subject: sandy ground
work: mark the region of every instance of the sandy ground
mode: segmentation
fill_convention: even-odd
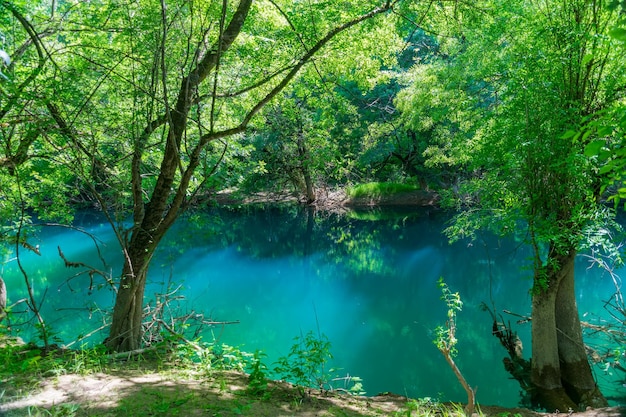
[[[264,398],[247,393],[248,380],[247,375],[235,372],[215,372],[207,376],[186,372],[178,373],[169,371],[158,373],[134,370],[86,375],[63,375],[44,379],[35,384],[28,392],[15,392],[5,380],[0,387],[0,393],[4,392],[0,401],[0,415],[5,417],[39,415],[84,416],[208,416],[301,416],[305,417],[342,416],[407,416],[407,399],[397,395],[389,394],[372,397],[351,396],[346,394],[322,392],[314,390],[303,401],[295,388],[288,384],[280,382],[271,382]],[[485,416],[502,417],[563,417],[572,415],[580,417],[611,417],[626,416],[626,407],[620,407],[586,411],[582,413],[538,413],[524,409],[510,409],[482,406],[481,411]],[[44,408],[48,409],[50,414],[41,413]],[[410,415],[425,415],[414,413]]]

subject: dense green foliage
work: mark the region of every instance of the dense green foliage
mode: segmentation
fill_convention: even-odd
[[[407,122],[416,130],[431,134],[433,139],[425,152],[430,156],[429,163],[445,167],[455,166],[464,173],[458,185],[450,189],[450,201],[459,212],[448,232],[453,239],[473,235],[478,230],[490,230],[498,234],[516,234],[533,248],[533,334],[531,384],[537,387],[532,393],[536,402],[547,408],[576,408],[582,404],[601,405],[606,402],[598,395],[586,361],[575,300],[573,262],[578,251],[596,244],[616,255],[611,236],[613,213],[600,203],[603,197],[602,174],[613,171],[613,179],[620,180],[619,152],[609,153],[603,145],[621,147],[624,139],[618,122],[613,128],[587,129],[584,134],[578,134],[581,125],[590,120],[606,120],[606,114],[623,104],[626,76],[623,71],[623,51],[618,47],[613,26],[618,17],[618,6],[599,2],[576,0],[568,2],[546,2],[540,3],[487,1],[475,10],[442,25],[448,36],[442,39],[439,50],[415,68],[412,83],[402,94],[400,103]],[[525,377],[513,373],[523,386]],[[520,359],[511,351],[513,360]]]
[[[143,313],[143,293],[152,255],[179,215],[221,189],[292,192],[309,205],[331,188],[354,183],[350,196],[377,196],[406,190],[436,188],[459,214],[448,232],[452,240],[473,235],[479,230],[515,235],[532,246],[536,343],[555,348],[548,354],[533,347],[533,377],[550,389],[570,385],[566,374],[561,382],[559,359],[569,348],[581,363],[581,346],[564,346],[556,329],[573,328],[568,339],[582,345],[574,299],[563,296],[573,285],[572,263],[579,250],[592,247],[618,256],[617,246],[612,240],[614,211],[601,203],[606,198],[617,203],[626,198],[624,133],[626,129],[624,54],[625,31],[624,2],[583,0],[538,2],[482,0],[475,4],[397,1],[292,2],[288,0],[223,2],[142,0],[137,2],[0,0],[0,238],[14,247],[10,257],[20,260],[20,250],[38,250],[29,243],[28,224],[51,220],[68,223],[76,207],[96,207],[106,213],[127,261],[117,280],[117,295],[107,347],[113,350],[140,349]],[[28,305],[37,318],[45,345],[51,341],[27,272],[21,267],[29,294]],[[563,408],[593,403],[583,387],[564,402],[543,402]],[[337,230],[338,242],[350,235],[350,230]],[[543,366],[560,375],[544,378]]]

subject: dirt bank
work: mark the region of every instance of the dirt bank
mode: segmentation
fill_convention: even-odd
[[[334,190],[322,190],[318,191],[316,201],[311,205],[320,209],[335,210],[364,207],[385,206],[408,206],[427,207],[437,206],[439,201],[438,195],[431,191],[419,190],[408,192],[404,192],[386,196],[372,197],[363,197],[353,198],[349,197],[343,189],[338,189]],[[297,196],[289,193],[271,193],[265,192],[242,195],[232,190],[226,190],[217,193],[212,200],[217,204],[222,205],[266,203],[296,203],[301,202]]]
[[[370,397],[354,396],[337,392],[322,392],[313,389],[304,400],[295,387],[283,382],[270,382],[264,395],[252,395],[247,391],[248,375],[231,371],[197,372],[178,370],[174,367],[156,372],[147,369],[117,370],[104,371],[87,375],[65,374],[45,378],[34,382],[28,392],[10,387],[10,381],[3,381],[0,387],[0,415],[6,417],[39,416],[68,416],[101,417],[164,416],[237,416],[268,417],[291,416],[312,417],[335,416],[353,417],[358,416],[444,416],[445,405],[412,401],[399,395],[387,394]],[[538,413],[524,409],[511,409],[483,405],[480,410],[485,417],[563,417],[573,415],[579,417],[611,417],[626,416],[626,408],[610,408],[579,413]],[[451,411],[448,415],[459,416],[458,412]]]

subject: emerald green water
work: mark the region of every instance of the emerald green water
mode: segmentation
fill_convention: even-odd
[[[361,376],[368,396],[387,391],[410,396],[463,401],[466,397],[452,373],[432,342],[436,326],[445,324],[446,313],[436,281],[443,276],[452,290],[459,292],[465,305],[458,317],[458,364],[471,385],[478,387],[477,399],[481,404],[517,405],[520,389],[504,370],[501,362],[505,353],[491,333],[492,322],[489,314],[479,309],[482,302],[523,315],[530,314],[528,249],[511,240],[489,238],[479,241],[450,244],[441,233],[448,219],[447,215],[426,210],[389,213],[386,220],[368,220],[372,216],[350,217],[315,213],[302,209],[220,210],[186,216],[171,230],[152,263],[146,295],[149,299],[181,284],[185,297],[180,312],[198,311],[217,321],[239,321],[239,324],[213,328],[203,336],[250,351],[263,350],[268,365],[288,353],[295,337],[310,331],[324,333],[331,343],[337,375]],[[78,216],[75,224],[97,237],[99,253],[92,239],[79,231],[58,227],[43,227],[29,242],[39,245],[41,256],[22,250],[22,264],[32,281],[44,316],[64,344],[103,325],[104,311],[110,308],[115,295],[99,276],[76,275],[85,268],[66,268],[58,253],[59,246],[69,261],[85,263],[114,277],[121,271],[121,253],[112,231],[100,215],[88,213]],[[579,309],[587,320],[606,315],[602,301],[609,299],[614,292],[613,280],[599,269],[588,269],[588,261],[580,256],[576,268]],[[1,270],[9,290],[10,304],[26,295],[13,253],[8,254]],[[599,367],[593,367],[608,396],[623,397],[623,389]],[[516,325],[517,316],[503,314],[521,335],[526,355],[530,355],[529,325]],[[18,325],[24,305],[15,307],[14,330],[30,338],[29,326]],[[106,338],[106,331],[96,333],[88,341],[97,342]]]

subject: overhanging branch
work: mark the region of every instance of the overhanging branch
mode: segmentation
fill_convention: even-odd
[[[200,162],[202,152],[209,142],[228,137],[244,132],[252,119],[261,109],[278,95],[295,77],[306,64],[312,60],[315,55],[339,34],[360,23],[390,10],[396,2],[387,1],[384,6],[378,7],[366,13],[332,29],[309,49],[303,55],[276,86],[251,108],[238,125],[231,128],[215,132],[210,131],[206,134],[201,136],[199,141],[191,153],[189,163],[182,176],[170,208],[163,220],[159,225],[157,233],[166,231],[177,218],[177,211],[184,203],[189,185],[195,171]],[[232,24],[232,20],[226,31],[228,33]]]

